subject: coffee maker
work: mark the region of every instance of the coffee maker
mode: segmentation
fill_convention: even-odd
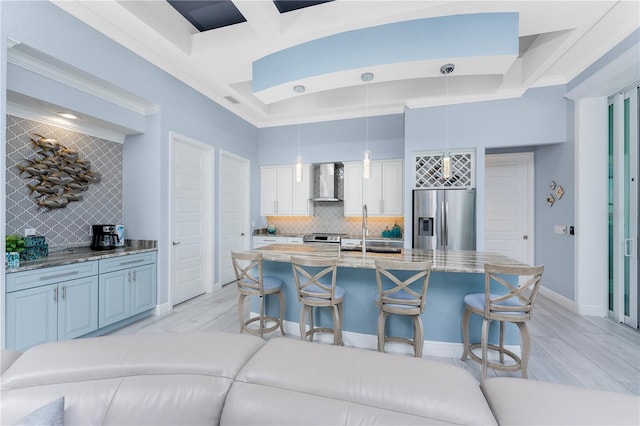
[[[92,238],[91,249],[96,250],[106,250],[115,249],[119,240],[118,236],[116,233],[115,225],[109,225],[102,224],[98,225],[92,225],[92,232],[93,236]]]

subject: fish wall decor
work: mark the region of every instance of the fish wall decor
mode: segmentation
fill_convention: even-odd
[[[91,164],[89,160],[79,158],[79,154],[76,150],[65,147],[55,139],[45,137],[39,134],[34,134],[31,138],[31,142],[35,151],[35,156],[31,158],[22,160],[24,164],[20,164],[16,166],[20,172],[20,176],[28,180],[27,187],[31,190],[30,195],[34,195],[36,205],[45,211],[66,207],[69,203],[83,200],[82,192],[87,191],[91,183],[99,183],[101,179],[100,173],[91,170]]]

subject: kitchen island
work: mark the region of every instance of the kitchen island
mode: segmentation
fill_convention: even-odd
[[[278,277],[284,281],[285,313],[285,329],[287,333],[299,335],[298,321],[301,305],[298,301],[290,260],[292,256],[336,257],[338,261],[337,284],[345,289],[343,336],[346,345],[367,348],[377,348],[377,322],[379,310],[374,301],[377,291],[375,272],[375,258],[385,258],[412,262],[432,261],[432,268],[422,321],[424,329],[424,355],[454,357],[462,355],[461,320],[464,308],[463,298],[466,294],[484,291],[484,263],[494,263],[523,266],[523,263],[495,253],[471,251],[444,251],[405,249],[400,254],[368,253],[340,251],[337,244],[274,245],[257,249],[263,256],[263,275]],[[391,334],[410,337],[412,333],[411,319],[392,315],[387,322],[387,329]],[[519,353],[519,335],[516,327],[508,324],[505,328],[505,344],[514,352]],[[478,316],[472,316],[470,335],[471,341],[479,341],[481,320]],[[332,320],[329,310],[319,309],[315,321],[322,325],[331,326]],[[278,307],[277,298],[267,297],[266,312],[270,315],[277,315]],[[411,349],[408,345],[393,343],[387,345],[387,350],[398,351],[409,353]],[[497,324],[490,330],[490,340],[497,340]],[[258,305],[254,299],[252,307],[252,312],[258,312]]]

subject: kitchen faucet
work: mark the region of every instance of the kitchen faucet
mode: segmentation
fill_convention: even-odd
[[[367,205],[363,203],[362,212],[362,255],[364,256],[366,253],[366,238],[368,235],[368,216]]]

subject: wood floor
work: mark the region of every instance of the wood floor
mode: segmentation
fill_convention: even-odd
[[[568,311],[544,297],[539,295],[529,327],[532,347],[528,371],[530,379],[568,384],[589,388],[636,394],[640,396],[640,332],[614,322],[606,318],[582,317]],[[239,324],[237,309],[237,291],[234,284],[226,286],[214,293],[205,294],[178,305],[168,314],[160,316],[152,316],[116,331],[111,334],[125,334],[171,332],[209,332],[218,331],[239,333]],[[462,361],[458,358],[424,357],[430,359],[460,366],[470,371],[479,381],[481,366],[472,360]],[[519,377],[519,373],[489,371],[489,376],[512,376]]]

